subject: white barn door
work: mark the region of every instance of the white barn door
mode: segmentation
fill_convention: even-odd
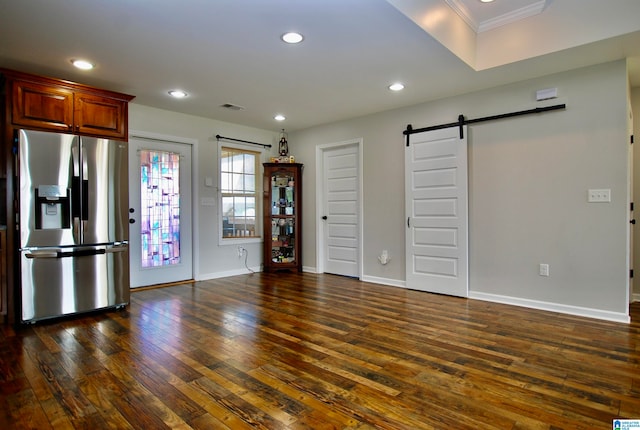
[[[463,127],[464,138],[460,139],[459,128],[455,127],[410,135],[410,145],[405,150],[406,236],[406,288],[463,297],[468,297],[468,203],[466,127]]]

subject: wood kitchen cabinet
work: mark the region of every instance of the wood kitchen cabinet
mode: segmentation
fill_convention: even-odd
[[[6,251],[6,229],[1,227],[0,232],[0,315],[7,315],[7,282]]]
[[[264,230],[263,269],[266,272],[288,269],[294,269],[302,273],[302,258],[301,225],[302,203],[301,193],[302,185],[302,164],[296,163],[264,163],[263,190]]]
[[[19,267],[16,257],[17,230],[15,209],[17,205],[15,182],[15,149],[13,140],[16,130],[28,129],[112,139],[123,141],[128,141],[128,104],[134,97],[129,95],[93,87],[69,81],[34,75],[12,70],[0,68],[0,148],[0,225],[6,225],[6,230],[0,230],[0,313],[6,322],[13,323],[19,320],[16,307],[20,299],[16,287],[19,283]]]
[[[116,139],[126,141],[128,137],[127,119],[128,115],[128,103],[134,96],[94,88],[66,81],[32,75],[14,71],[0,70],[6,81],[6,91],[11,105],[10,122],[15,128],[25,128]]]

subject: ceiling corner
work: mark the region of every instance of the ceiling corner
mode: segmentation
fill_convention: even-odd
[[[452,9],[474,30],[477,34],[479,30],[480,23],[469,9],[462,0],[444,0],[449,6]]]
[[[530,17],[537,15],[543,12],[549,0],[539,0],[531,4],[517,9],[516,9],[495,17],[482,21],[477,28],[477,32],[481,32],[486,31],[524,19]],[[450,0],[454,2],[458,0]]]

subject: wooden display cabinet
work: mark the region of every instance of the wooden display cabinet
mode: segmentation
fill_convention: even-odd
[[[264,262],[263,268],[265,272],[294,269],[301,273],[302,269],[301,217],[302,211],[301,189],[302,183],[302,171],[303,165],[298,163],[264,163],[263,187],[264,191],[263,205],[264,215],[264,250],[263,254]]]

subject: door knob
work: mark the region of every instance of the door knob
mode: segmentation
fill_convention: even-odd
[[[129,222],[130,224],[134,224],[136,222],[135,219],[131,218],[130,217]]]
[[[322,218],[323,220],[327,220],[327,216],[325,215],[326,216],[322,216]]]
[[[630,222],[632,224],[636,224],[636,220],[635,219],[631,219]]]

